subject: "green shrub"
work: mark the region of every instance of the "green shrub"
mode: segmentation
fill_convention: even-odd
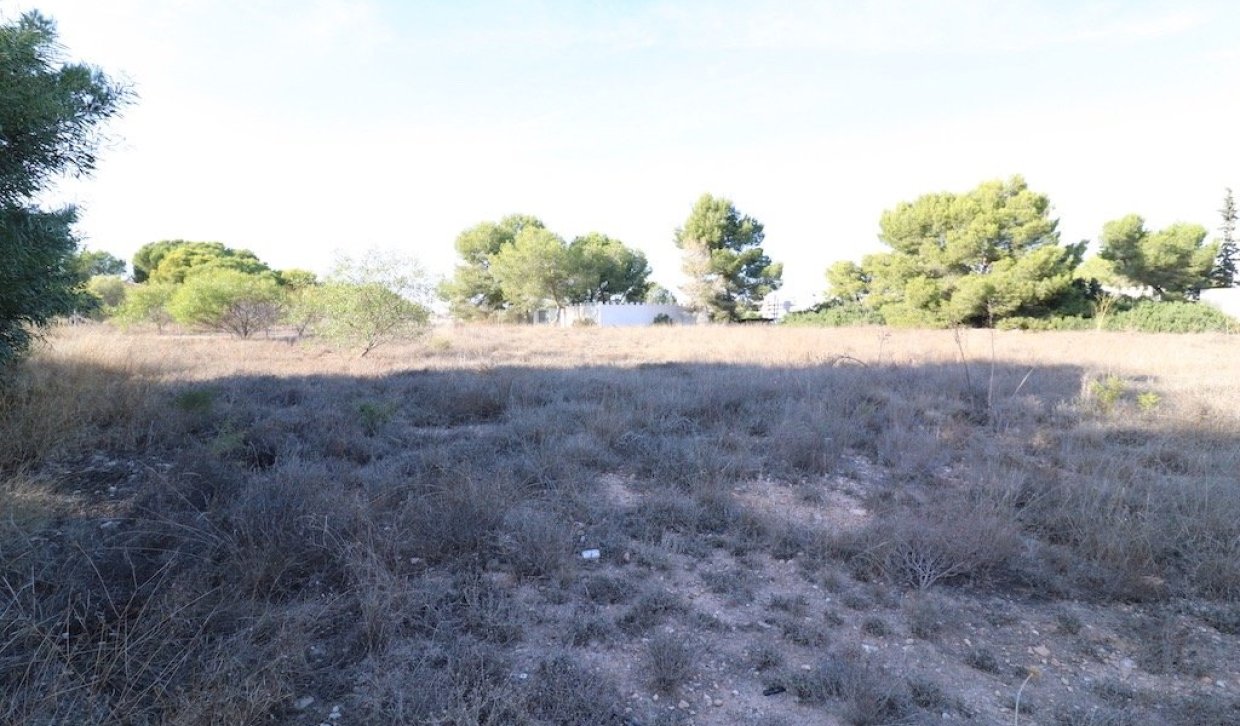
[[[659,313],[653,318],[652,324],[657,325],[673,325],[674,322],[671,316],[666,313]]]
[[[183,324],[230,333],[238,337],[245,338],[276,323],[280,318],[283,294],[275,280],[269,275],[255,275],[229,269],[212,269],[190,275],[168,302],[168,309],[174,319]]]
[[[809,311],[791,313],[782,320],[782,324],[787,325],[836,327],[871,325],[883,325],[886,321],[881,313],[860,303],[850,302],[848,303],[830,303]]]
[[[168,308],[169,303],[177,290],[177,286],[171,283],[143,283],[135,286],[127,292],[124,301],[116,311],[115,320],[125,326],[146,323],[154,324],[159,332],[173,320]]]
[[[1007,318],[996,321],[995,328],[1001,330],[1020,330],[1041,331],[1064,330],[1088,330],[1096,327],[1096,321],[1090,318],[1070,316],[1057,316],[1048,318],[1018,317]]]
[[[1141,301],[1130,309],[1113,314],[1105,322],[1105,329],[1145,332],[1195,333],[1202,332],[1234,332],[1238,326],[1238,322],[1212,307],[1194,302],[1169,302]]]

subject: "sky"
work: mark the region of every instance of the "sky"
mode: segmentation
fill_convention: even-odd
[[[456,260],[452,241],[464,228],[511,213],[534,214],[564,238],[600,231],[646,252],[658,281],[673,288],[682,282],[673,235],[703,192],[725,197],[765,225],[767,254],[785,264],[785,294],[799,300],[822,290],[828,264],[882,250],[877,223],[883,211],[932,191],[965,192],[983,181],[1018,174],[1051,200],[1064,243],[1096,238],[1104,222],[1137,212],[1154,228],[1185,220],[1217,230],[1224,189],[1240,186],[1240,5],[1227,1],[790,0],[505,2],[360,0],[0,0],[0,17],[35,8],[56,20],[67,57],[92,63],[132,86],[136,100],[112,123],[94,176],[63,181],[47,201],[76,203],[85,245],[127,258],[142,244],[163,239],[214,241],[251,250],[273,266],[328,271],[337,252],[391,249],[418,259],[433,275],[450,275]]]

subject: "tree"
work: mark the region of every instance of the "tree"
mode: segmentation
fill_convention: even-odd
[[[491,269],[493,259],[504,247],[512,244],[519,233],[528,228],[545,229],[544,224],[536,218],[528,215],[513,214],[505,217],[498,222],[484,222],[460,233],[453,243],[463,262],[457,266],[453,279],[441,286],[441,295],[449,302],[451,315],[463,320],[494,318],[502,314],[510,305]]]
[[[230,333],[241,338],[247,338],[256,332],[268,329],[280,319],[283,292],[271,276],[249,274],[231,269],[216,269],[192,275],[176,290],[168,304],[168,309],[174,319],[183,324]]]
[[[677,300],[673,292],[664,286],[655,283],[650,285],[643,301],[649,304],[662,305],[673,305],[677,304]]]
[[[85,287],[86,292],[98,301],[98,305],[104,315],[111,315],[124,303],[127,287],[122,277],[115,275],[97,275],[90,278]]]
[[[1107,223],[1103,227],[1099,257],[1111,263],[1115,273],[1152,290],[1159,299],[1180,299],[1194,297],[1199,290],[1210,285],[1209,275],[1214,266],[1218,245],[1204,243],[1207,232],[1203,226],[1179,223],[1155,232],[1146,231],[1144,221],[1139,215],[1132,214]]]
[[[1220,229],[1222,236],[1218,243],[1218,250],[1210,277],[1212,284],[1217,287],[1231,287],[1237,284],[1238,280],[1237,274],[1240,263],[1240,250],[1236,242],[1237,211],[1231,188],[1226,188],[1223,206],[1219,211],[1222,218]]]
[[[836,265],[829,274],[833,295],[862,300],[893,325],[991,325],[1002,318],[1021,316],[1037,317],[1084,307],[1082,287],[1074,281],[1073,272],[1084,254],[1085,244],[1061,245],[1048,198],[1029,189],[1019,175],[1006,181],[988,181],[966,193],[933,193],[885,211],[880,219],[880,238],[892,251],[866,256],[859,266]]]
[[[182,283],[190,275],[209,270],[228,269],[252,275],[274,275],[273,271],[249,250],[235,249],[218,242],[193,242],[177,241],[172,243],[157,243],[156,252],[144,258],[147,264],[154,259],[154,267],[145,268],[144,278],[160,282]]]
[[[98,276],[112,276],[117,277],[124,276],[127,266],[125,261],[104,251],[82,250],[73,257],[73,266],[75,273],[83,282]]]
[[[696,203],[684,225],[675,231],[674,242],[684,253],[683,269],[690,279],[688,291],[691,307],[707,312],[714,321],[734,321],[756,314],[764,297],[781,285],[782,265],[773,263],[760,246],[765,236],[763,226],[754,218],[740,214],[731,201],[704,193]]]
[[[340,257],[328,282],[315,294],[321,299],[323,314],[322,331],[325,336],[346,344],[360,346],[362,358],[381,344],[402,338],[414,337],[423,333],[429,318],[429,308],[423,303],[430,298],[430,286],[422,269],[416,262],[398,255],[371,252],[360,258]]]
[[[53,21],[36,12],[25,13],[15,22],[0,24],[0,258],[5,261],[0,267],[0,365],[14,360],[27,350],[35,330],[55,316],[68,313],[81,302],[80,279],[73,266],[73,257],[78,242],[71,230],[77,215],[72,207],[48,211],[35,206],[34,200],[58,175],[88,175],[94,168],[102,124],[117,113],[128,101],[128,91],[88,64],[63,62]]]
[[[146,323],[154,324],[161,334],[165,326],[172,322],[173,318],[168,308],[173,296],[179,287],[170,283],[160,283],[148,282],[135,285],[127,291],[124,301],[117,310],[114,319],[125,326]]]
[[[541,227],[526,227],[512,243],[504,246],[492,258],[490,270],[500,289],[504,300],[518,311],[529,314],[541,307],[550,300],[559,311],[576,300],[588,286],[582,282],[585,275],[580,250],[574,250],[560,237]]]
[[[575,238],[569,246],[571,253],[577,257],[569,263],[579,267],[581,288],[574,293],[574,302],[639,302],[643,300],[650,286],[648,278],[651,272],[647,259],[644,254],[628,247],[620,241],[596,232]]]
[[[860,302],[865,296],[871,282],[870,275],[859,265],[851,261],[838,261],[830,266],[826,272],[829,297],[844,302]]]

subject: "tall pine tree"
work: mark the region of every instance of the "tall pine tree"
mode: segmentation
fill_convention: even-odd
[[[1223,207],[1219,211],[1223,221],[1220,230],[1222,234],[1213,270],[1210,277],[1213,284],[1219,287],[1231,287],[1237,285],[1237,264],[1240,259],[1240,252],[1237,248],[1235,236],[1238,216],[1232,190],[1227,187]]]

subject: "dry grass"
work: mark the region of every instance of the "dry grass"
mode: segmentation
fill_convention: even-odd
[[[348,722],[445,723],[803,722],[892,723],[951,712],[1006,722],[1028,666],[1055,671],[1024,688],[1021,720],[1226,723],[1237,714],[1240,653],[1240,358],[1235,337],[1076,333],[1053,334],[753,328],[550,329],[469,327],[441,329],[420,343],[379,349],[363,360],[309,343],[121,333],[102,327],[63,330],[0,390],[0,723],[322,723],[335,711]],[[1118,704],[1088,683],[1119,682],[1134,695]]]

